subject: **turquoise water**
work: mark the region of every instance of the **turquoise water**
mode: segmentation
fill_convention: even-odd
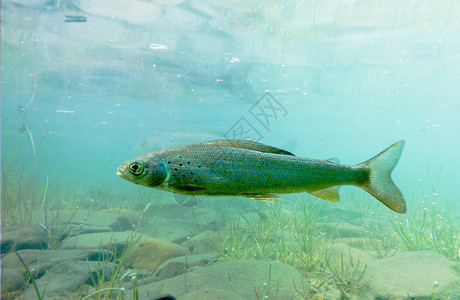
[[[253,128],[247,137],[293,152],[299,156],[323,159],[337,156],[343,164],[355,164],[367,160],[398,140],[405,139],[407,143],[392,177],[408,201],[408,216],[433,207],[449,216],[460,228],[460,205],[457,192],[459,162],[458,158],[460,53],[460,5],[455,1],[390,1],[383,3],[376,1],[204,1],[40,1],[8,0],[1,3],[1,111],[2,229],[10,225],[27,223],[17,205],[21,193],[26,207],[36,200],[35,208],[40,210],[33,223],[40,223],[45,194],[50,204],[60,209],[80,208],[94,210],[122,207],[140,214],[146,203],[160,202],[164,205],[177,205],[170,194],[131,184],[115,175],[117,167],[128,160],[148,152],[168,147],[224,138],[236,138],[231,133]],[[337,204],[323,203],[322,211],[356,210],[357,200],[366,210],[395,216],[376,200],[361,190],[347,186],[341,190],[342,201]],[[238,209],[244,211],[248,201],[259,210],[267,205],[239,198],[223,200],[238,218]],[[199,208],[213,207],[225,214],[225,206],[219,207],[218,200],[204,198]],[[285,210],[294,209],[295,196],[286,196],[280,203]],[[317,199],[304,195],[301,201],[314,204]],[[274,107],[267,107],[267,98]],[[459,240],[454,231],[451,238]]]

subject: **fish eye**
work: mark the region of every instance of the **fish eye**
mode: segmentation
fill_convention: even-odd
[[[130,164],[129,169],[131,174],[137,175],[141,174],[144,168],[142,163],[134,162]]]

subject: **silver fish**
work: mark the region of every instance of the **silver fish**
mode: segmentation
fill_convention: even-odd
[[[399,160],[405,141],[399,141],[369,160],[356,165],[344,165],[331,160],[322,160],[298,157],[287,151],[257,142],[245,140],[220,140],[210,142],[174,147],[152,152],[125,163],[118,168],[117,175],[134,183],[162,190],[188,195],[221,196],[240,196],[269,201],[278,200],[278,194],[307,192],[324,200],[335,203],[339,202],[339,188],[344,185],[353,185],[365,190],[391,209],[399,213],[406,212],[406,204],[400,191],[392,181],[391,173]]]

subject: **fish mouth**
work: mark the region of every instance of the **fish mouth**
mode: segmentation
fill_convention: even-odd
[[[118,167],[117,170],[116,175],[121,176],[119,177],[123,177],[123,173],[121,169],[122,169],[122,165],[121,167]]]

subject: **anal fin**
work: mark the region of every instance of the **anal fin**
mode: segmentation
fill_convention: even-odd
[[[310,192],[312,195],[332,203],[338,203],[340,200],[339,194],[339,190],[341,186],[334,186],[332,187]]]

